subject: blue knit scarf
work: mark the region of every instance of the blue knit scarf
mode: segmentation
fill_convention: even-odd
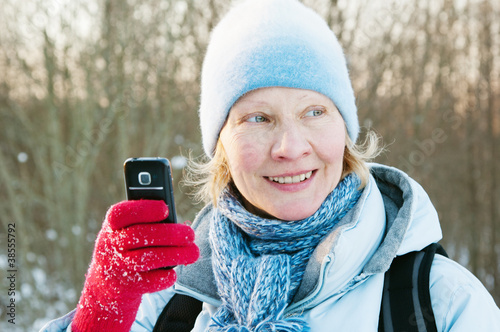
[[[249,213],[227,189],[222,193],[211,222],[210,239],[213,255],[213,270],[222,304],[214,315],[209,331],[226,331],[230,332],[247,331],[310,331],[306,322],[298,317],[284,317],[284,310],[291,301],[301,282],[308,260],[318,244],[354,205],[362,193],[358,189],[360,181],[356,175],[350,174],[342,180],[312,216],[298,221],[288,221],[265,219]]]

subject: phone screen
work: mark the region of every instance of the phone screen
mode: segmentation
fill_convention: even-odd
[[[158,158],[130,158],[125,161],[124,166],[124,171],[126,191],[128,200],[150,199],[151,200],[164,200],[169,209],[169,215],[166,222],[177,223],[173,192],[173,188],[170,163],[166,158]]]

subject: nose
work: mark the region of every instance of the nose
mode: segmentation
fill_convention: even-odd
[[[273,145],[271,149],[271,155],[274,160],[295,160],[311,154],[312,148],[308,140],[307,134],[301,131],[297,126],[288,123],[288,124],[282,126],[281,130],[277,131]]]

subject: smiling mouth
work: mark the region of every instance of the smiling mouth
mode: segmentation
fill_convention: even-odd
[[[269,180],[277,183],[284,184],[293,184],[302,182],[310,178],[313,172],[309,170],[309,172],[298,175],[293,176],[279,177],[267,177]]]

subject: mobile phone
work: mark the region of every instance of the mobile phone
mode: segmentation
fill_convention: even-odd
[[[124,166],[124,172],[127,200],[137,200],[141,199],[158,200],[162,200],[167,204],[169,211],[168,218],[163,222],[172,223],[177,223],[177,219],[174,200],[172,179],[170,163],[168,159],[159,157],[151,158],[146,158],[130,158],[125,161]]]

